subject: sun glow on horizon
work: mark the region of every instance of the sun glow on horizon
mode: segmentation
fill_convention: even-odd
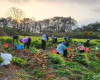
[[[78,1],[79,0],[74,1],[74,0],[69,1],[71,0],[66,1],[68,0],[15,0],[17,1],[11,0],[0,0],[0,8],[1,12],[0,13],[0,17],[6,17],[5,14],[8,10],[9,8],[14,7],[19,8],[24,11],[25,11],[26,15],[25,17],[28,18],[35,18],[36,22],[37,21],[50,18],[57,16],[62,17],[68,17],[70,16],[75,19],[79,22],[79,24],[81,23],[82,25],[82,22],[86,22],[86,20],[94,19],[93,20],[93,21],[100,20],[98,19],[99,13],[99,9],[97,5],[100,5],[98,4],[100,3],[96,4],[92,2],[89,2],[90,0],[88,2],[88,3],[82,0]],[[90,7],[93,3],[94,7]],[[100,0],[96,0],[98,1]]]

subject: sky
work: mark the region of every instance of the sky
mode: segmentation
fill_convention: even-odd
[[[79,27],[83,25],[88,25],[86,24],[92,23],[98,21],[100,21],[100,0],[0,0],[0,17],[6,17],[7,11],[10,9],[8,8],[14,7],[19,8],[24,11],[25,11],[26,15],[26,17],[33,18],[34,18],[38,21],[39,20],[41,20],[54,17],[56,16],[63,17],[70,17],[70,16],[75,19],[78,23],[78,25]]]

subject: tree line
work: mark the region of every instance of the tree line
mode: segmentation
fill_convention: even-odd
[[[74,18],[70,17],[55,17],[47,19],[44,19],[40,21],[36,21],[35,19],[31,18],[25,18],[25,12],[23,10],[13,7],[11,7],[7,12],[6,14],[7,18],[0,18],[0,27],[4,27],[3,28],[7,27],[11,27],[17,30],[18,32],[19,30],[24,32],[25,31],[29,33],[35,33],[50,32],[67,32],[71,33],[76,32],[84,32],[84,34],[87,34],[86,31],[93,31],[89,33],[92,34],[94,32],[100,32],[100,23],[98,22],[93,23],[86,25],[81,26],[83,27],[77,27],[77,22]]]
[[[7,18],[0,18],[0,27],[11,27],[18,30],[25,31],[33,33],[37,33],[48,32],[71,32],[76,26],[77,22],[74,18],[68,17],[54,17],[49,19],[45,19],[40,21],[36,21],[33,19],[29,18],[25,18],[25,14],[23,10],[18,9],[14,7],[13,7],[9,9],[7,13]]]

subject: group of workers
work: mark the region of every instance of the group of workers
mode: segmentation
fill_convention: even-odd
[[[27,45],[27,48],[29,48],[31,42],[31,38],[27,37],[26,37],[22,39],[20,39],[20,42],[24,44],[24,49]],[[11,36],[12,39],[13,37],[13,42],[16,40],[18,43],[19,37],[17,36]]]
[[[69,44],[69,41],[67,40],[71,40],[70,35],[66,35],[68,36],[63,38],[66,40],[58,45],[56,50],[57,54],[62,54],[65,58],[67,54],[67,52],[66,45],[68,48]],[[26,37],[22,39],[20,39],[20,42],[24,44],[24,49],[27,45],[27,48],[29,48],[31,42],[31,38],[27,37]],[[46,44],[50,38],[49,38],[47,34],[44,34],[42,37],[41,41],[42,43],[42,49],[45,50],[46,46]],[[80,52],[81,53],[85,51],[85,47],[80,43],[78,43],[79,47],[77,48]],[[52,39],[54,44],[57,43],[57,36],[56,38],[53,34],[52,37]],[[17,42],[19,39],[19,37],[17,36],[10,36],[13,38],[13,43],[16,39]],[[89,43],[91,39],[88,39],[86,43],[87,47],[89,47]]]

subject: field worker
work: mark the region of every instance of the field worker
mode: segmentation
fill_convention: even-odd
[[[89,47],[89,43],[91,39],[88,39],[86,43],[86,46]]]
[[[66,44],[65,46],[69,47],[69,43],[68,40],[61,43]]]
[[[78,43],[79,46],[78,49],[80,52],[80,53],[84,53],[85,49],[83,45],[80,44],[82,43]]]
[[[47,43],[49,39],[47,34],[44,34],[42,37],[41,42],[42,40],[42,49],[45,50],[46,46],[46,41]]]
[[[31,42],[31,38],[27,37],[24,38],[19,41],[24,44],[24,49],[25,47],[26,45],[28,49],[29,47]]]
[[[17,36],[11,36],[12,39],[13,37],[13,42],[16,40],[18,43],[19,37]]]
[[[53,34],[52,37],[52,39],[54,44],[57,43],[57,36],[56,38]]]
[[[65,58],[67,55],[67,51],[65,46],[66,44],[66,42],[59,44],[56,50],[57,54],[62,54]]]
[[[65,41],[68,41],[66,40],[70,39],[70,35],[68,33],[67,37],[64,37]]]

